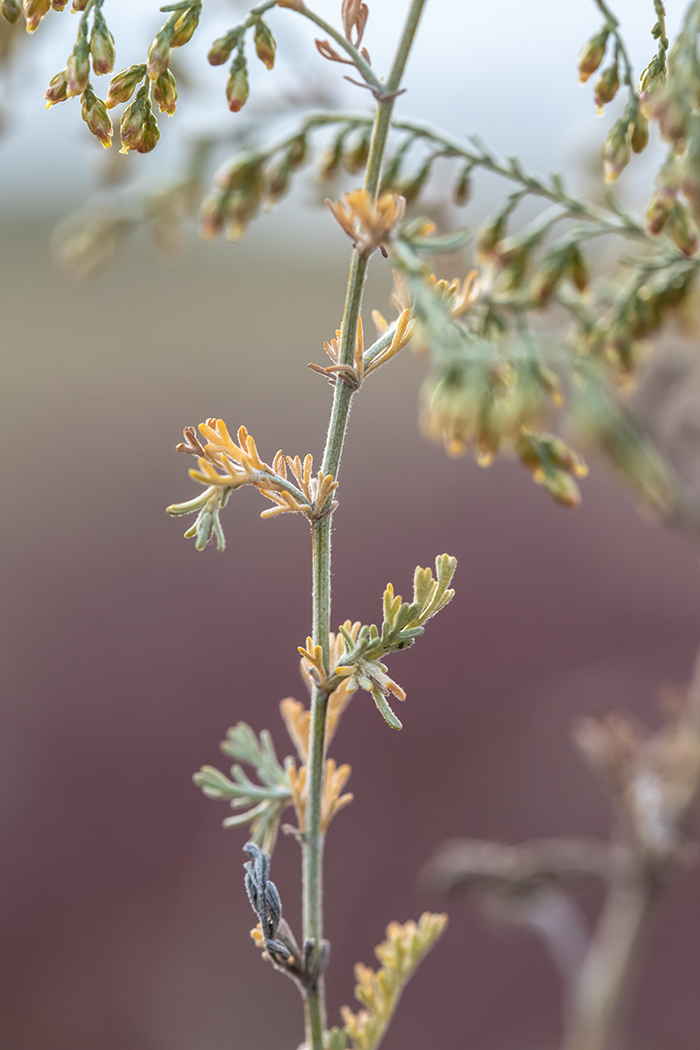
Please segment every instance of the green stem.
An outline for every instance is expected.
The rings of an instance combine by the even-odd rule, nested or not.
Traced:
[[[636,95],[633,80],[633,73],[631,64],[628,53],[621,35],[619,31],[619,21],[610,10],[604,0],[594,0],[594,2],[604,16],[607,28],[614,37],[616,48],[616,57],[622,58],[624,82],[632,93]]]
[[[318,688],[313,690],[307,776],[308,791],[303,859],[303,912],[304,938],[312,940],[319,949],[323,936],[322,862],[323,858],[322,804],[325,760],[325,734],[328,693]],[[365,177],[365,190],[376,199],[396,93],[399,88],[410,50],[426,0],[412,0],[394,62],[378,104]],[[331,607],[331,513],[312,525],[313,602],[312,619],[312,635],[314,643],[322,647],[326,671],[329,671],[329,642]],[[352,364],[356,334],[368,264],[355,249],[352,259],[342,323],[340,363]],[[337,478],[353,391],[344,382],[336,382],[331,416],[321,470]],[[308,1050],[323,1050],[322,1032],[324,1020],[323,981],[320,977],[316,988],[308,988],[306,1010],[306,1039]]]
[[[304,5],[298,12],[317,25],[341,47],[350,57],[351,61],[373,92],[382,93],[382,85],[367,62],[351,43],[331,25]]]

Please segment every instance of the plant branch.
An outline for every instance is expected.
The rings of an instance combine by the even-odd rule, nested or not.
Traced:
[[[306,831],[303,850],[303,907],[304,939],[313,941],[316,952],[320,951],[323,933],[322,879],[323,835],[321,824],[321,809],[325,760],[325,737],[328,694],[316,687],[312,694],[309,748],[307,768],[308,795],[306,817]],[[365,178],[365,190],[376,199],[396,93],[399,89],[410,50],[426,0],[412,0],[396,55],[385,88],[378,102]],[[331,566],[331,514],[312,524],[313,597],[312,634],[314,643],[322,647],[325,668],[329,671],[329,641],[331,606],[330,584]],[[352,365],[357,326],[369,259],[354,250],[352,259],[341,328],[342,334],[339,362]],[[352,395],[351,389],[344,383],[336,383],[322,467],[323,472],[337,478]],[[306,1009],[308,1050],[323,1050],[323,983],[320,975],[317,988],[308,990]]]
[[[594,0],[594,2],[604,16],[607,28],[615,40],[615,48],[616,56],[622,59],[624,74],[623,78],[625,83],[632,92],[636,94],[633,81],[633,72],[628,53],[621,35],[619,31],[619,21],[609,9],[604,0]]]

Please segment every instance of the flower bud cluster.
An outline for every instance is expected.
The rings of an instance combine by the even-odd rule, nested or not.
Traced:
[[[581,500],[580,490],[575,479],[585,477],[589,471],[583,460],[561,439],[550,434],[522,430],[516,442],[516,450],[522,464],[531,472],[536,483],[544,485],[547,490],[555,501],[567,507],[577,507]]]
[[[114,40],[102,13],[101,4],[97,4],[93,9],[91,30],[89,26],[89,12],[83,15],[80,21],[76,42],[64,69],[53,76],[44,95],[47,108],[73,97],[80,96],[82,117],[91,133],[107,148],[111,145],[113,130],[107,110],[110,106],[97,97],[90,83],[90,65],[97,76],[111,73],[114,65],[115,49]],[[84,11],[87,5],[74,0],[72,11]],[[50,4],[54,9],[63,10],[67,3],[54,1]],[[25,17],[28,17],[29,3],[25,1]],[[33,7],[35,15],[42,9]]]
[[[159,141],[160,133],[156,119],[153,113],[150,95],[150,82],[147,81],[137,92],[133,102],[129,104],[122,115],[120,126],[120,134],[122,146],[120,152],[125,154],[134,151],[144,154],[152,151]]]
[[[168,20],[159,30],[148,49],[147,58],[147,72],[150,79],[155,81],[169,68],[172,56],[172,50],[188,43],[198,26],[202,5],[201,0],[197,0],[183,9],[181,8],[173,12]]]
[[[648,143],[648,121],[637,99],[632,99],[626,108],[622,118],[613,125],[604,145],[602,153],[604,176],[607,182],[615,181],[630,161],[632,152],[639,154],[645,149]]]
[[[449,454],[461,455],[471,446],[480,465],[488,467],[503,446],[515,448],[523,430],[540,427],[551,412],[552,406],[562,403],[558,377],[527,347],[511,347],[507,357],[501,356],[494,345],[476,337],[470,336],[463,340],[463,354],[438,366],[426,382],[422,395],[423,402],[422,427],[427,437],[443,441]]]
[[[606,360],[619,374],[621,378],[629,377],[635,369],[643,349],[642,342],[659,329],[673,309],[685,299],[690,289],[694,271],[691,266],[675,266],[660,271],[642,283],[637,282],[622,294],[612,311],[600,318],[592,327],[583,340],[583,349]]]
[[[580,293],[587,288],[589,283],[588,267],[578,244],[574,241],[568,241],[550,249],[536,269],[529,287],[530,296],[538,306],[545,306],[561,282],[568,278]]]
[[[216,176],[214,189],[204,200],[201,211],[201,233],[208,240],[224,232],[229,239],[238,240],[261,209],[276,204],[288,190],[291,174],[305,162],[308,150],[306,135],[300,132],[269,154],[249,152],[234,157],[220,168]]]
[[[227,62],[235,49],[236,53],[230,67],[226,87],[226,95],[229,108],[232,112],[238,112],[248,99],[249,91],[248,71],[244,48],[246,31],[253,27],[254,45],[257,56],[269,71],[274,67],[276,51],[276,42],[268,25],[255,10],[245,21],[214,41],[208,55],[208,60],[211,65],[217,66]]]

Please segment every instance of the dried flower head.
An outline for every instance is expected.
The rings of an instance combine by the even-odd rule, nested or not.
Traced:
[[[404,218],[406,204],[404,198],[395,193],[385,193],[375,200],[362,188],[346,194],[336,203],[326,199],[326,203],[342,229],[351,239],[361,257],[366,259],[377,247],[386,251],[386,246],[390,244],[392,232]]]

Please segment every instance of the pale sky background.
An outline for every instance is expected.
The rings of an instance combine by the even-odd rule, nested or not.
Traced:
[[[615,115],[615,103],[603,119],[595,117],[591,81],[583,87],[577,83],[576,58],[583,43],[602,23],[593,0],[430,0],[405,80],[407,92],[397,103],[397,114],[431,120],[455,134],[477,133],[498,150],[519,156],[535,170],[571,169],[585,149],[596,149]],[[1,89],[7,127],[0,141],[0,207],[15,210],[72,206],[92,191],[103,151],[81,124],[78,99],[46,110],[41,96],[47,82],[64,64],[75,37],[77,17],[52,12],[26,45]],[[212,40],[241,19],[248,5],[230,0],[206,0],[199,31],[182,53],[202,90],[184,99],[172,124],[161,118],[163,137],[154,155],[134,158],[144,179],[165,178],[177,167],[183,135],[207,129],[234,128],[252,108],[235,116],[227,111],[224,96],[226,66],[211,69],[204,59]],[[339,102],[353,110],[367,107],[367,94],[340,79],[347,68],[324,62],[312,46],[317,28],[291,11],[274,10],[268,20],[278,40],[278,66],[269,74],[252,55],[251,99],[273,105],[281,92],[299,89],[303,82],[333,85]],[[164,20],[156,0],[107,0],[104,10],[117,42],[117,69],[142,59],[151,37]],[[380,74],[386,71],[407,4],[404,0],[370,0],[370,15],[364,41]],[[654,18],[652,0],[612,0],[612,7],[620,19],[637,75],[656,47],[649,34]],[[683,0],[667,2],[669,34],[675,33],[686,5]],[[316,0],[316,11],[338,24],[339,0]],[[96,89],[105,95],[108,78],[96,79]]]

